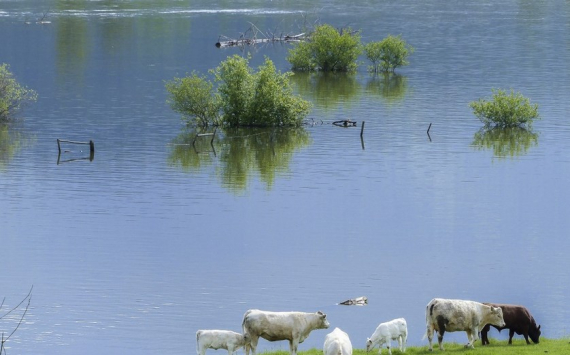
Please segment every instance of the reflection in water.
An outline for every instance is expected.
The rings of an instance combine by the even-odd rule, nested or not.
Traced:
[[[320,72],[314,73],[300,72],[296,72],[291,77],[291,81],[301,96],[311,99],[317,107],[327,110],[332,110],[342,107],[350,106],[350,103],[362,96],[363,92],[373,98],[379,98],[386,102],[389,106],[400,102],[404,99],[407,92],[407,77],[394,73],[382,73],[372,74],[366,83],[364,87],[357,81],[356,74],[352,73],[334,73]]]
[[[30,143],[28,139],[24,138],[22,134],[18,132],[10,130],[8,125],[0,125],[0,172],[6,170],[7,166],[13,158],[16,153],[23,147]]]
[[[251,172],[257,172],[267,188],[271,188],[279,172],[285,172],[288,168],[293,152],[310,144],[309,134],[302,128],[237,128],[235,129],[218,129],[215,139],[211,142],[211,136],[200,137],[195,140],[196,133],[206,133],[193,130],[184,132],[174,139],[172,152],[169,157],[170,164],[179,166],[186,171],[198,172],[208,167],[215,166],[215,173],[220,179],[223,186],[235,191],[240,191],[246,188]]]
[[[500,158],[520,156],[526,153],[530,147],[538,145],[538,134],[521,127],[502,128],[496,127],[489,129],[483,128],[475,133],[472,145],[478,150],[487,149],[492,149],[495,156]]]
[[[378,96],[383,99],[389,106],[400,102],[404,99],[407,89],[407,77],[393,73],[377,73],[369,79],[366,85],[366,92],[374,96]]]
[[[296,72],[290,78],[291,82],[303,98],[309,98],[316,106],[325,110],[333,110],[339,107],[349,106],[352,101],[360,95],[361,88],[354,73],[342,73],[320,72],[313,73],[301,72]]]

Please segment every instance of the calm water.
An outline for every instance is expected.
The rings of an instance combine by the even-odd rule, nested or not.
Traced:
[[[133,354],[137,353],[186,354],[195,352],[195,330],[216,328],[240,331],[243,313],[248,309],[326,311],[332,326],[347,330],[355,347],[362,348],[378,323],[398,317],[408,319],[410,345],[424,345],[424,306],[435,296],[528,305],[547,337],[570,335],[568,300],[570,168],[570,3],[562,1],[482,1],[467,3],[460,1],[360,1],[357,6],[338,1],[305,2],[227,1],[210,2],[0,1],[0,63],[8,63],[19,82],[37,91],[40,99],[26,109],[23,123],[0,132],[1,297],[5,297],[4,312],[17,305],[33,284],[33,297],[24,323],[7,343],[9,354]],[[208,141],[198,142],[196,154],[178,116],[168,106],[163,82],[195,70],[205,73],[229,55],[251,53],[254,67],[268,55],[282,72],[287,70],[287,45],[218,49],[214,45],[220,36],[237,37],[254,23],[260,30],[295,34],[316,21],[362,30],[363,42],[380,40],[389,34],[399,34],[416,49],[409,66],[398,70],[396,78],[373,77],[366,72],[366,63],[352,76],[297,75],[292,79],[296,91],[315,105],[310,117],[318,124],[291,131],[228,131],[217,135],[212,152]],[[513,88],[540,105],[541,120],[535,123],[533,132],[507,132],[503,141],[496,141],[497,134],[478,135],[481,125],[468,108],[468,102],[490,95],[492,88]],[[90,162],[87,147],[66,145],[58,161],[56,138],[95,142],[95,157]],[[359,128],[335,128],[330,122],[346,118],[366,123],[362,142]],[[22,308],[0,321],[0,332],[11,333],[22,314]],[[327,331],[315,331],[300,348],[321,348]],[[336,303],[361,295],[370,299],[367,307],[340,307]],[[287,342],[260,342],[261,349],[288,349]],[[446,335],[446,339],[465,342],[465,333]]]

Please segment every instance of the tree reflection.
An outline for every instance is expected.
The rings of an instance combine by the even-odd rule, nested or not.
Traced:
[[[327,110],[333,110],[340,106],[344,106],[348,105],[361,94],[361,87],[358,82],[354,73],[309,72],[296,72],[290,78],[291,82],[303,98],[309,98],[315,106]]]
[[[257,173],[268,189],[272,187],[277,176],[287,171],[294,152],[310,144],[310,137],[304,128],[238,128],[236,129],[218,129],[215,139],[211,142],[211,136],[196,137],[196,133],[205,133],[195,130],[185,131],[173,140],[173,148],[168,160],[171,165],[180,166],[183,170],[191,172],[202,172],[209,167],[213,168],[212,172],[219,178],[223,186],[237,192],[245,190],[252,173]]]
[[[484,128],[475,133],[472,145],[479,150],[488,149],[492,149],[495,156],[500,158],[521,156],[526,153],[530,147],[538,145],[538,134],[521,127],[516,127],[502,128],[496,127],[488,129]]]
[[[393,73],[379,73],[372,76],[368,81],[366,85],[366,92],[384,99],[387,104],[390,105],[401,102],[404,98],[407,91],[407,77]]]
[[[27,144],[26,140],[23,138],[21,133],[10,130],[8,125],[0,125],[0,171],[4,171],[14,156],[23,146]]]

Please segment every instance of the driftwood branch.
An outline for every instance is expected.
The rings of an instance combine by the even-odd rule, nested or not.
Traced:
[[[241,33],[238,39],[233,39],[224,35],[220,35],[215,45],[219,48],[223,47],[244,46],[248,46],[265,43],[284,42],[298,42],[306,39],[306,34],[304,33],[293,35],[285,35],[281,34],[278,36],[275,35],[276,31],[265,33],[252,23],[250,21],[250,27],[243,33]]]

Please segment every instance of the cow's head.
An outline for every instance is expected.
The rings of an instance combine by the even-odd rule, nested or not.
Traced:
[[[529,327],[529,331],[528,334],[532,341],[536,344],[540,343],[539,342],[539,338],[541,334],[540,325],[537,328],[533,321],[533,324]]]
[[[317,314],[319,317],[320,322],[318,325],[318,329],[325,329],[329,328],[330,325],[327,319],[326,318],[326,314],[320,311],[318,311]]]
[[[368,352],[374,348],[372,347],[374,347],[371,339],[369,338],[367,338],[366,345],[366,351]]]
[[[499,307],[495,307],[491,306],[491,311],[489,315],[490,320],[487,322],[498,327],[505,327],[505,324],[506,325],[504,321],[502,309]]]

